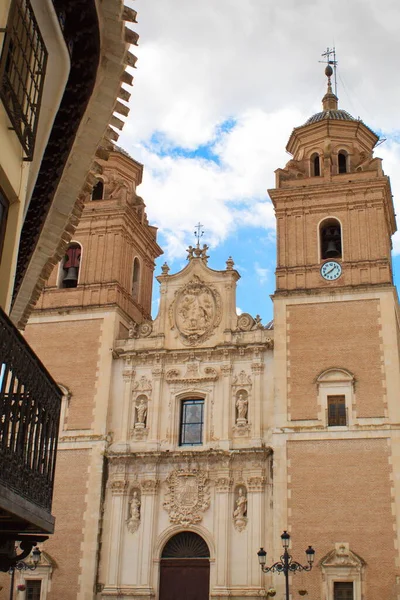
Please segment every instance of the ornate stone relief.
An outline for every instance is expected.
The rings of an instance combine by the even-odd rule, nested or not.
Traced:
[[[233,515],[233,520],[235,529],[240,532],[244,530],[247,524],[247,491],[245,485],[239,485],[235,491],[235,499]]]
[[[129,513],[127,522],[127,526],[128,530],[132,533],[136,532],[139,527],[140,523],[141,513],[141,508],[140,491],[136,489],[133,490],[131,498],[129,502]]]
[[[252,380],[251,376],[246,374],[246,373],[243,369],[239,374],[234,376],[232,384],[232,387],[251,387],[252,385]]]
[[[266,478],[264,477],[258,477],[254,476],[247,479],[247,481],[248,487],[250,492],[261,492],[263,489],[266,483]]]
[[[126,493],[127,489],[127,483],[125,480],[121,480],[117,479],[119,480],[113,480],[110,482],[110,486],[112,494],[113,495],[123,495]]]
[[[144,321],[139,325],[138,330],[138,336],[141,337],[147,337],[152,333],[153,327],[153,323],[150,321]]]
[[[238,329],[242,331],[250,331],[252,328],[254,324],[254,320],[252,316],[250,314],[246,313],[242,313],[242,314],[238,316],[237,325]]]
[[[216,491],[220,493],[229,492],[231,488],[233,481],[230,477],[218,477],[215,482],[216,490]]]
[[[166,381],[169,383],[184,383],[188,384],[215,381],[218,379],[218,371],[213,367],[208,366],[201,370],[200,369],[200,359],[190,357],[187,361],[185,373],[183,373],[177,368],[169,369],[166,374]]]
[[[166,481],[168,490],[163,505],[169,514],[170,522],[184,526],[197,523],[202,520],[202,512],[206,511],[210,505],[210,496],[208,478],[206,472],[198,470],[179,469],[171,472]]]
[[[135,382],[133,386],[133,391],[136,393],[147,392],[151,392],[152,390],[152,384],[150,379],[143,375],[140,379]]]
[[[222,304],[221,297],[218,291],[211,286],[205,284],[198,276],[194,276],[192,280],[176,292],[176,296],[170,307],[169,314],[172,328],[177,330],[183,343],[189,345],[194,345],[200,343],[209,338],[215,328],[219,325],[222,315]]]
[[[152,495],[156,494],[158,489],[159,483],[159,481],[154,479],[149,479],[141,481],[141,490],[143,495],[145,494]]]

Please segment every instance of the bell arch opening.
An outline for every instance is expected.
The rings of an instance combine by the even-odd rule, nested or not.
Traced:
[[[330,218],[323,221],[320,225],[320,255],[322,260],[336,258],[342,258],[342,234],[340,222],[334,218]]]

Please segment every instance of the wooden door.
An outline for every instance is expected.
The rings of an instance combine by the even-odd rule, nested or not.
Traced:
[[[210,568],[209,559],[184,558],[180,559],[162,559],[160,570],[160,600],[209,600],[209,590]]]

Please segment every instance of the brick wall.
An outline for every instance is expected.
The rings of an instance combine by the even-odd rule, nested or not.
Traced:
[[[396,576],[400,575],[395,565],[396,552],[391,501],[391,468],[389,464],[389,448],[387,439],[301,441],[289,442],[287,451],[289,462],[288,474],[290,478],[288,507],[290,516],[289,520],[295,553],[294,558],[302,562],[305,556],[304,550],[310,543],[316,550],[316,565],[329,551],[333,550],[335,542],[349,542],[350,549],[366,561],[365,598],[369,600],[381,598],[392,600],[398,598],[395,592]],[[322,575],[318,565],[312,573],[301,577],[308,591],[310,600],[320,600]]]
[[[71,398],[68,412],[67,429],[90,429],[93,421],[94,398],[96,389],[97,367],[102,319],[90,319],[86,320],[50,322],[40,324],[29,324],[26,329],[26,339],[32,347],[56,381],[68,388],[71,393]]]
[[[53,505],[53,513],[56,518],[56,531],[45,544],[43,548],[56,562],[56,566],[53,571],[51,591],[48,596],[48,600],[76,600],[79,586],[80,564],[82,555],[81,546],[83,539],[83,531],[84,523],[83,518],[86,507],[86,499],[90,450],[67,450],[58,452]]]
[[[336,367],[347,369],[356,376],[356,407],[357,417],[379,417],[384,415],[384,376],[382,372],[382,358],[379,317],[379,302],[375,300],[363,300],[361,301],[337,302],[297,305],[290,306],[287,310],[288,338],[288,357],[289,411],[292,419],[316,419],[318,411],[316,377],[323,371],[329,368]]]

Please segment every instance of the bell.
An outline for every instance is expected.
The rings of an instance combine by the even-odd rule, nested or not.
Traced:
[[[78,275],[78,267],[69,267],[65,276],[63,280],[63,287],[68,288],[77,287]]]
[[[341,256],[337,244],[338,243],[331,239],[328,243],[327,246],[325,254],[326,258],[333,258]]]

